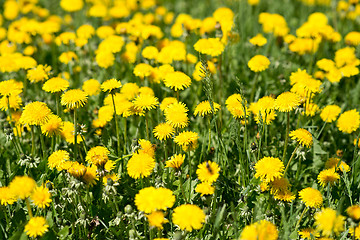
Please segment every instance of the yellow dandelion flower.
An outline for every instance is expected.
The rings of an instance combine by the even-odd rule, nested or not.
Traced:
[[[57,150],[50,155],[48,159],[48,165],[50,169],[54,169],[55,168],[59,171],[63,170],[62,169],[62,166],[66,161],[70,159],[70,157],[69,153],[65,150]]]
[[[46,208],[44,207],[49,206],[52,201],[50,192],[49,191],[46,187],[42,186],[38,187],[36,187],[30,197],[31,199],[37,207],[42,208]]]
[[[350,171],[350,167],[343,161],[342,161],[338,158],[329,158],[325,164],[325,167],[326,169],[335,168],[337,172],[339,170],[343,172],[348,172]]]
[[[133,71],[134,75],[142,79],[150,76],[153,70],[153,67],[148,64],[144,63],[140,63],[135,66]]]
[[[103,185],[107,186],[111,186],[115,183],[119,181],[119,177],[115,174],[109,174],[105,175],[102,179]]]
[[[185,230],[189,232],[191,232],[193,229],[198,230],[202,228],[203,224],[205,221],[205,215],[202,209],[195,205],[188,204],[184,204],[175,208],[172,216],[172,220],[174,224],[179,226],[181,230]]]
[[[355,239],[360,239],[360,225],[356,227],[354,228],[356,229],[350,228],[349,230],[349,234],[350,232],[351,236],[355,236]]]
[[[323,198],[321,192],[317,190],[310,187],[303,189],[299,192],[299,196],[302,202],[308,207],[317,208],[321,207],[321,206],[323,202]]]
[[[326,169],[320,172],[317,178],[319,183],[322,187],[326,187],[328,184],[332,185],[340,178],[339,174],[335,172],[335,168],[330,168],[332,169]]]
[[[172,97],[167,97],[165,98],[164,98],[160,105],[160,109],[163,111],[165,111],[165,109],[169,106],[174,103],[177,103],[178,102],[176,98]]]
[[[11,80],[7,80],[0,82],[0,95],[5,96],[17,95],[21,93],[22,93],[23,89],[23,84],[22,82],[18,82],[13,79],[9,79]]]
[[[43,84],[42,89],[47,92],[54,93],[64,91],[69,87],[69,82],[66,80],[62,78],[58,77],[54,77],[50,79]]]
[[[77,178],[81,178],[85,173],[87,170],[86,166],[83,165],[77,162],[71,162],[71,165],[68,167],[67,172],[71,175]]]
[[[199,138],[198,133],[190,131],[185,131],[180,133],[174,138],[174,142],[180,146],[181,146],[184,151],[189,151],[193,150],[197,148],[198,138]]]
[[[9,187],[0,187],[0,204],[5,206],[13,204],[17,199],[16,197]]]
[[[247,113],[246,100],[239,94],[234,94],[230,96],[229,96],[226,101],[225,103],[227,108],[234,118],[238,119],[239,118],[243,118],[245,117],[245,113]]]
[[[310,228],[305,228],[300,230],[299,229],[298,233],[301,237],[303,239],[308,239],[310,240],[314,238],[312,237],[319,237],[320,235],[321,234],[314,229]]]
[[[212,109],[213,109],[215,114],[220,108],[220,105],[217,103],[213,102],[212,105],[213,105],[211,109],[210,101],[202,101],[204,102],[200,102],[196,107],[194,113],[195,116],[200,115],[203,117],[207,115],[212,113],[213,112]]]
[[[169,221],[164,217],[164,213],[160,211],[155,211],[150,214],[146,215],[147,218],[151,227],[155,227],[161,229],[163,229],[163,226],[161,226]]]
[[[75,140],[74,130],[75,131],[74,125],[73,123],[68,121],[64,121],[63,123],[63,127],[61,132],[61,136],[69,143],[74,144]],[[78,143],[82,142],[82,139],[79,133],[77,136],[77,143],[80,144]]]
[[[164,167],[170,167],[175,169],[179,169],[183,163],[185,158],[185,154],[177,154],[175,155],[174,155],[170,158],[171,159],[166,161],[166,166]]]
[[[179,71],[174,71],[176,72],[171,72],[167,74],[163,80],[165,86],[175,90],[175,91],[182,90],[183,90],[191,85],[191,78],[184,73]]]
[[[173,127],[170,124],[166,123],[160,123],[154,128],[153,132],[155,137],[160,140],[162,141],[167,139],[171,137],[174,133],[175,131]]]
[[[134,178],[135,179],[146,177],[150,175],[153,170],[155,166],[155,161],[152,157],[147,154],[141,153],[135,153],[130,159],[127,164],[127,171],[130,177]]]
[[[125,99],[131,100],[137,96],[139,92],[139,86],[135,83],[128,83],[124,84],[120,91],[120,93],[124,95],[127,98]]]
[[[4,111],[7,111],[9,107],[14,110],[20,109],[20,108],[22,104],[22,100],[20,96],[18,95],[11,95],[7,96],[3,96],[0,100],[0,109]]]
[[[277,97],[275,101],[275,108],[279,110],[281,112],[289,112],[291,111],[300,105],[300,98],[297,94],[290,92],[284,92]]]
[[[97,166],[102,166],[109,160],[108,157],[109,153],[110,155],[110,151],[105,147],[101,146],[97,146],[92,148],[87,152],[86,159],[86,161],[93,164]]]
[[[141,110],[150,110],[154,108],[159,104],[158,99],[158,98],[148,94],[140,94],[132,101],[134,105],[134,108]]]
[[[111,160],[108,160],[105,165],[104,168],[105,170],[109,172],[115,168],[115,162]]]
[[[313,138],[311,133],[305,129],[300,128],[290,132],[289,137],[290,135],[291,139],[296,140],[300,145],[305,146],[309,148],[312,146],[313,142]]]
[[[113,65],[114,65],[115,59],[115,58],[114,54],[110,51],[98,51],[96,55],[96,61],[99,67],[107,69],[108,68]]]
[[[335,121],[341,112],[341,108],[339,106],[335,105],[329,105],[322,109],[322,110],[320,114],[321,119],[325,122],[331,122]]]
[[[212,183],[216,181],[219,176],[220,168],[217,163],[209,161],[207,161],[200,164],[199,165],[197,170],[196,173],[200,181],[205,182]]]
[[[61,103],[64,107],[65,106],[70,109],[74,109],[82,107],[86,104],[87,100],[87,95],[83,90],[77,89],[71,89],[73,90],[69,90],[61,95]]]
[[[347,213],[349,217],[356,221],[360,220],[360,205],[353,205],[349,207],[346,210]]]
[[[19,121],[21,124],[36,125],[40,125],[45,123],[48,119],[51,114],[51,110],[49,109],[45,103],[36,101],[37,102],[32,102],[28,104],[25,106],[20,118]]]
[[[100,92],[101,84],[95,79],[89,79],[84,82],[82,86],[82,90],[89,96],[91,96],[98,95]]]
[[[267,39],[260,33],[258,34],[254,37],[249,40],[250,43],[255,46],[259,46],[259,47],[263,46],[267,43]]]
[[[266,220],[261,220],[245,227],[242,232],[240,238],[240,240],[261,240],[259,239],[268,240],[277,240],[278,238],[278,231],[275,225],[272,223]]]
[[[277,200],[289,202],[292,202],[296,198],[295,194],[290,191],[289,189],[287,189],[279,191],[274,194],[274,199]]]
[[[35,180],[27,176],[17,176],[10,182],[9,186],[10,190],[17,198],[24,199],[30,196],[36,186]]]
[[[319,212],[315,213],[315,220],[316,228],[319,232],[320,230],[324,236],[328,236],[329,237],[333,234],[337,235],[338,234],[344,230],[344,223],[345,217],[339,214],[334,210],[329,208],[324,208]]]
[[[138,153],[141,153],[146,154],[153,158],[155,157],[155,148],[153,144],[149,141],[144,139],[140,139],[138,142],[140,146],[140,150],[138,150]]]
[[[266,57],[262,55],[256,55],[248,61],[248,67],[254,72],[261,72],[265,70],[269,67],[270,63],[269,59]]]
[[[117,89],[119,89],[122,85],[120,81],[113,78],[113,79],[106,80],[106,81],[101,84],[101,88],[103,92],[107,92],[111,93]]]
[[[27,72],[27,77],[30,81],[31,82],[38,82],[46,80],[49,78],[50,70],[51,72],[51,67],[46,65],[38,65],[38,66],[32,69],[29,69]]]
[[[345,133],[349,133],[349,134],[355,131],[359,128],[360,124],[360,116],[359,112],[355,109],[344,112],[344,113],[341,114],[337,121],[337,126],[339,130]]]
[[[63,122],[61,118],[59,116],[51,114],[48,118],[46,122],[41,125],[41,129],[43,134],[49,137],[60,134],[62,130]]]
[[[260,177],[261,180],[266,182],[270,182],[277,178],[281,177],[283,174],[284,169],[284,165],[282,161],[278,158],[270,157],[264,157],[255,164],[255,168],[256,172],[255,177],[258,178]]]
[[[175,201],[175,196],[174,196],[172,191],[168,189],[160,187],[161,188],[148,187],[147,188],[141,189],[137,195],[136,193],[135,200],[135,204],[140,212],[141,211],[142,211],[146,213],[149,213],[160,210],[167,210],[165,209],[170,208],[174,205]]]
[[[215,188],[211,183],[207,182],[204,182],[200,183],[196,186],[195,191],[201,194],[201,196],[207,195],[211,195],[214,194]]]
[[[44,217],[31,217],[29,221],[25,226],[24,231],[26,234],[27,235],[33,238],[35,238],[39,236],[42,236],[48,231],[49,225],[46,224],[46,221]]]
[[[156,59],[159,53],[158,49],[156,47],[152,46],[149,46],[145,47],[142,51],[142,53],[141,53],[143,57],[151,60],[152,59]]]
[[[175,102],[167,107],[164,112],[166,118],[166,122],[175,128],[183,128],[187,126],[189,121],[187,113],[188,111],[188,109],[184,103],[180,102]]]
[[[91,186],[96,185],[96,182],[99,178],[97,174],[97,167],[95,165],[91,165],[86,167],[85,168],[85,173],[81,176],[81,180],[87,184]]]
[[[360,32],[355,31],[351,31],[353,32],[350,32],[346,35],[344,39],[346,43],[346,44],[356,46],[360,44]]]
[[[213,57],[219,56],[223,52],[225,47],[223,43],[217,38],[209,38],[207,39],[199,39],[194,45],[194,49],[199,52],[203,54],[209,55]]]
[[[271,194],[275,194],[279,192],[280,191],[284,191],[288,189],[291,186],[287,178],[281,177],[279,178],[275,178],[273,181],[269,182],[270,192]],[[267,181],[266,184],[268,184]]]

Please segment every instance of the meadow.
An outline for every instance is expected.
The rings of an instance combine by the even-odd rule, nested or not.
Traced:
[[[360,54],[360,0],[201,0],[2,0],[0,9],[0,239],[148,239],[152,240],[211,239],[262,240],[290,239],[349,240],[360,239],[360,85],[359,76]]]

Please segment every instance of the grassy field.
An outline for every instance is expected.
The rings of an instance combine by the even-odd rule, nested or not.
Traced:
[[[0,239],[231,239],[254,240],[297,239],[360,239],[360,142],[360,86],[359,75],[360,55],[360,2],[356,0],[285,0],[281,1],[251,0],[207,0],[198,1],[182,0],[3,0],[0,9]]]

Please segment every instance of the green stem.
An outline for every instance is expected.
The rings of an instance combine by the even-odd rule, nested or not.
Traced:
[[[60,113],[60,100],[59,93],[55,93],[56,101],[56,106],[57,116],[61,116],[59,115]]]
[[[209,131],[208,140],[208,147],[207,152],[209,153],[210,152],[211,144],[211,126],[210,117],[206,117],[208,118],[208,126],[209,130],[207,131]]]
[[[305,213],[306,213],[308,209],[309,208],[305,207],[297,223],[295,227],[295,231],[297,231],[299,226],[300,226],[300,223]]]
[[[145,113],[145,117],[146,127],[146,140],[149,140],[149,130],[148,117],[148,113]]]
[[[258,86],[257,82],[258,83],[259,75],[258,71],[255,75],[254,79],[254,83],[252,87],[250,98],[251,103],[252,102],[254,101],[254,97],[256,89],[256,86]]]
[[[42,151],[43,156],[43,160],[47,159],[46,158],[46,150],[43,136],[41,130],[40,126],[37,128],[39,129],[40,139]]]
[[[182,178],[182,174],[179,174],[179,178],[180,188],[186,203],[188,203],[188,200],[187,200],[183,185]]]
[[[289,130],[290,124],[290,112],[287,112],[287,121],[286,130],[285,141],[284,146],[283,159],[281,160],[285,161],[286,156],[286,152],[288,143]]]
[[[288,162],[284,171],[284,177],[289,167],[291,162],[294,157],[294,156],[300,145],[298,145],[294,150]]]
[[[191,201],[192,185],[192,169],[190,157],[190,152],[188,153],[189,171],[189,197],[188,199],[190,203]]]
[[[76,108],[74,108],[73,120],[74,122],[74,160],[77,161],[77,128],[76,113]]]
[[[115,103],[114,98],[114,94],[111,94],[113,104],[114,112],[114,118],[116,130],[117,142],[118,154],[120,157],[120,134],[119,129],[117,116]]]
[[[262,128],[262,132],[260,136],[258,151],[257,157],[257,161],[261,160],[260,159],[260,155],[262,144],[262,140],[263,136],[265,133],[265,127],[263,124]]]
[[[128,119],[124,118],[124,149],[123,153],[126,153],[127,149],[127,120]]]
[[[34,127],[35,126],[31,125],[31,129],[32,141],[32,146],[31,150],[32,148],[31,152],[33,157],[35,157],[35,140]]]
[[[26,200],[26,204],[30,218],[34,217],[33,216],[32,210],[30,205],[29,198],[26,198],[25,202]]]

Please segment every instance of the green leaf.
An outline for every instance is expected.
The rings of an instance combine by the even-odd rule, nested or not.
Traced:
[[[58,232],[58,235],[60,239],[66,239],[69,234],[69,226],[66,226]]]

